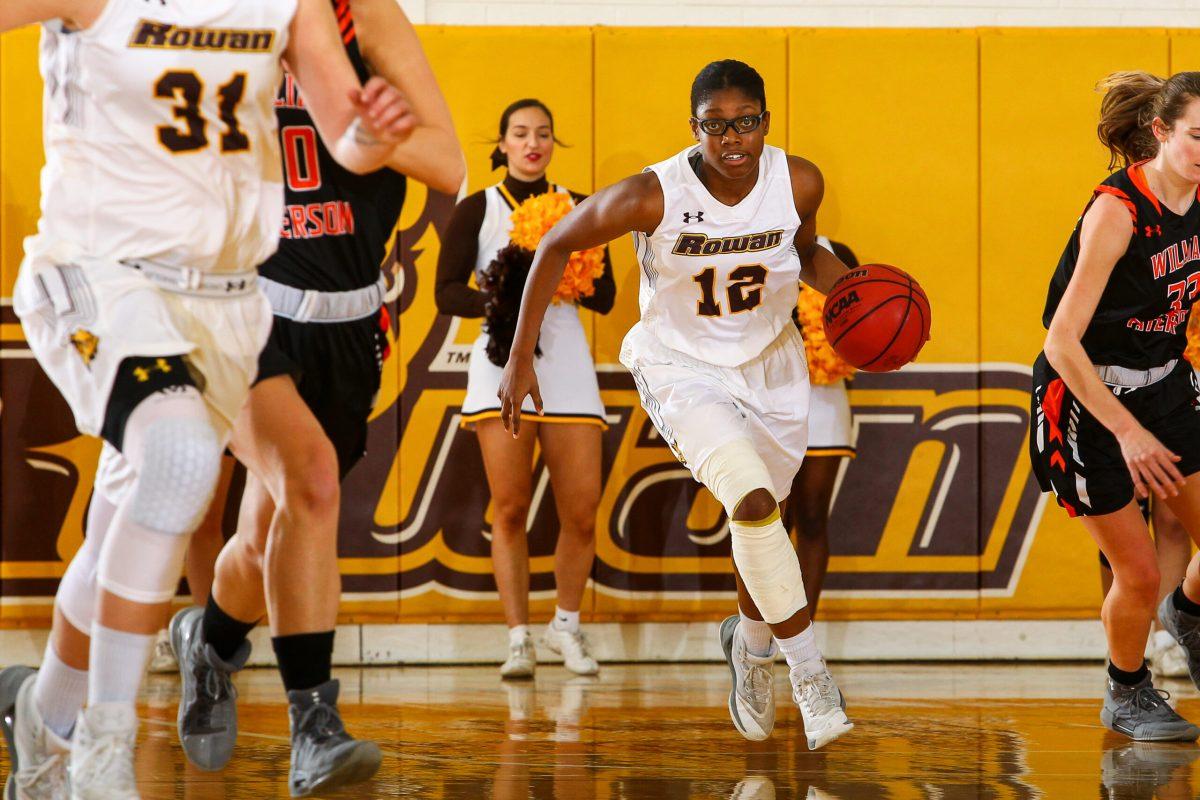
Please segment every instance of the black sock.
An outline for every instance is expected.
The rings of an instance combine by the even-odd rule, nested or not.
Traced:
[[[204,640],[213,647],[219,657],[227,661],[232,658],[251,631],[257,625],[257,621],[251,622],[240,621],[230,616],[218,606],[211,593],[203,615],[202,627]]]
[[[1200,617],[1200,605],[1190,600],[1183,592],[1182,583],[1173,592],[1172,600],[1175,608],[1180,611],[1191,616]]]
[[[1115,682],[1127,686],[1135,686],[1139,684],[1149,676],[1149,669],[1144,661],[1136,672],[1127,672],[1118,668],[1110,661],[1108,665],[1108,674]]]
[[[308,690],[327,682],[331,679],[331,665],[335,631],[299,634],[271,638],[276,655],[280,672],[286,691]]]

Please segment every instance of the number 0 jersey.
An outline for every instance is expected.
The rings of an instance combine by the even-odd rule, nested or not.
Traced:
[[[254,268],[276,249],[284,200],[274,104],[282,73],[280,62],[297,0],[109,0],[98,19],[87,30],[69,31],[57,20],[43,26],[40,63],[45,83],[44,108],[45,167],[42,174],[42,213],[38,234],[25,244],[30,254],[53,253],[55,257],[141,258],[209,272],[239,271]]]
[[[664,216],[652,234],[634,233],[634,243],[641,266],[640,299],[642,326],[669,347],[713,365],[733,367],[757,357],[792,321],[792,313],[797,301],[801,264],[793,242],[801,221],[796,210],[786,153],[777,147],[764,146],[757,181],[750,193],[736,206],[727,206],[711,195],[693,169],[692,160],[700,158],[698,145],[647,168],[659,178],[664,197]]]
[[[1081,342],[1092,363],[1147,370],[1181,357],[1186,346],[1186,322],[1193,303],[1200,294],[1200,197],[1194,202],[1182,217],[1160,203],[1147,185],[1141,162],[1112,174],[1096,188],[1083,214],[1101,193],[1117,197],[1127,208],[1133,223],[1127,250],[1116,263]],[[1080,252],[1082,214],[1052,276],[1042,322],[1048,329],[1074,271]]]

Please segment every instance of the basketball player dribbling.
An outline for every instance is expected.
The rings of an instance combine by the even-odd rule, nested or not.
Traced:
[[[709,63],[695,78],[691,92],[691,130],[699,144],[599,192],[572,211],[541,241],[525,291],[517,333],[500,386],[502,420],[517,435],[524,397],[531,396],[539,412],[542,405],[533,356],[543,318],[571,252],[595,246],[632,231],[641,267],[641,318],[624,339],[620,361],[633,373],[644,409],[678,458],[720,500],[728,515],[741,614],[724,621],[719,633],[734,680],[728,708],[735,726],[747,739],[765,739],[774,727],[772,664],[779,648],[786,657],[809,748],[816,749],[851,730],[842,698],[817,646],[797,557],[780,518],[779,502],[785,498],[807,448],[809,387],[804,344],[792,318],[801,278],[824,294],[847,269],[833,253],[816,245],[816,214],[824,192],[822,175],[812,163],[764,144],[770,121],[762,78],[753,68],[736,60]]]
[[[1073,517],[1078,517],[1112,566],[1113,583],[1101,609],[1110,657],[1101,721],[1109,728],[1139,741],[1192,741],[1200,737],[1200,729],[1177,714],[1154,684],[1142,656],[1158,599],[1160,572],[1154,546],[1137,501],[1153,492],[1178,518],[1194,540],[1200,537],[1200,396],[1191,366],[1184,359],[1186,321],[1200,288],[1200,72],[1184,72],[1165,80],[1143,73],[1117,73],[1106,79],[1098,132],[1101,142],[1126,166],[1098,185],[1074,230],[1051,280],[1042,322],[1048,329],[1044,349],[1034,365],[1030,447],[1034,470],[1044,491],[1054,490],[1060,505]],[[1200,554],[1191,559],[1181,585],[1162,599],[1158,612],[1161,624],[1185,649],[1193,682],[1200,678]]]
[[[361,86],[343,48],[329,0],[246,3],[235,0],[6,0],[0,6],[0,31],[42,21],[41,67],[45,82],[45,151],[39,232],[28,239],[13,301],[36,359],[67,400],[82,433],[104,437],[132,467],[132,484],[109,519],[90,519],[87,539],[67,569],[56,596],[53,628],[40,671],[13,666],[0,673],[0,713],[12,766],[5,792],[16,800],[137,800],[133,750],[138,726],[135,703],[146,663],[177,586],[188,539],[208,507],[230,429],[246,398],[271,321],[271,308],[257,286],[255,267],[276,249],[283,199],[274,105],[284,59],[301,84],[318,128],[341,165],[361,173],[380,168],[416,120],[402,94],[380,77]]]

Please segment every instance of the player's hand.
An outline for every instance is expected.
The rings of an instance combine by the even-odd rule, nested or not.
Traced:
[[[543,414],[543,405],[536,373],[530,360],[510,357],[501,377],[498,394],[501,405],[501,419],[505,429],[511,431],[514,438],[518,438],[521,415],[521,408],[525,397],[530,396],[539,415]]]
[[[351,101],[358,112],[359,135],[374,142],[396,144],[406,140],[417,125],[417,117],[404,94],[380,76],[373,76],[360,88],[350,90],[349,94]]]
[[[1165,447],[1156,437],[1140,425],[1117,437],[1124,458],[1131,475],[1137,497],[1141,499],[1147,498],[1151,489],[1161,499],[1178,496],[1180,490],[1186,482],[1176,465],[1180,457]]]

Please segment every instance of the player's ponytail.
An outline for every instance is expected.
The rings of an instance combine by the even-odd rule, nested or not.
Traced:
[[[1159,118],[1168,130],[1172,129],[1191,99],[1200,97],[1200,72],[1180,72],[1165,80],[1145,72],[1128,71],[1113,73],[1099,83],[1097,89],[1106,92],[1102,101],[1097,133],[1100,141],[1110,152],[1110,169],[1122,162],[1127,165],[1153,157],[1158,153],[1159,143],[1153,133],[1153,121]]]

